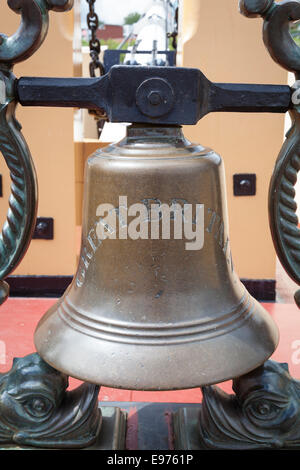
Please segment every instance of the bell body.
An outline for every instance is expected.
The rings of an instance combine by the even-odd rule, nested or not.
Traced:
[[[230,250],[223,164],[219,155],[212,151],[189,143],[178,127],[130,126],[126,139],[95,152],[86,164],[81,254],[76,275],[62,298],[42,318],[35,332],[35,344],[40,355],[55,368],[81,380],[112,387],[139,390],[165,390],[191,388],[219,382],[242,375],[262,364],[273,353],[278,341],[278,331],[270,316],[248,293],[234,271]],[[167,212],[170,207],[177,210]]]

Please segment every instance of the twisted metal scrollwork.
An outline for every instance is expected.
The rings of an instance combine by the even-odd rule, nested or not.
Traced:
[[[300,232],[297,214],[297,205],[295,201],[295,187],[300,166],[300,100],[297,95],[297,88],[292,98],[293,104],[290,113],[292,125],[276,162],[269,189],[269,219],[271,232],[275,248],[279,259],[287,274],[300,286]],[[291,1],[285,0],[277,3],[273,0],[240,0],[240,12],[248,17],[262,16],[264,20],[263,31],[263,40],[273,60],[286,69],[295,73],[297,87],[300,76],[300,49],[294,41],[290,33],[290,22],[300,20],[300,2],[296,0]],[[295,301],[300,309],[300,290],[295,293]]]
[[[211,449],[216,450],[227,449],[236,450],[299,449],[300,417],[299,411],[300,407],[300,380],[293,379],[289,372],[288,365],[270,360],[250,373],[233,380],[233,387],[234,395],[229,395],[216,386],[202,387],[203,397],[202,406],[199,415],[199,448],[204,449]]]
[[[48,10],[61,11],[66,11],[73,7],[73,0],[7,0],[9,7],[18,14],[21,14],[21,22],[17,32],[10,37],[0,33],[0,62],[11,65],[29,58],[40,46],[43,42],[48,32],[49,17]]]
[[[297,174],[300,169],[300,114],[296,111],[292,112],[294,124],[280,153],[275,166],[272,177],[269,192],[269,211],[271,232],[276,250],[279,258],[282,263],[287,269],[288,273],[293,280],[299,284],[300,270],[300,231],[298,227],[298,218],[296,213],[297,207],[295,200],[295,185],[297,181]]]
[[[4,302],[8,295],[9,287],[4,280],[16,267],[20,262],[25,254],[31,240],[36,221],[37,203],[37,186],[35,170],[29,149],[20,131],[21,127],[15,117],[16,100],[14,87],[15,78],[12,72],[13,65],[30,57],[40,46],[46,37],[49,20],[48,10],[63,11],[70,9],[73,4],[73,0],[8,0],[9,7],[21,16],[21,23],[16,33],[9,37],[0,33],[0,150],[10,171],[11,183],[11,192],[7,217],[0,236],[0,305]]]
[[[20,125],[16,120],[14,114],[16,104],[11,96],[7,96],[4,103],[0,106],[0,150],[10,171],[11,183],[11,194],[9,200],[9,207],[6,221],[4,224],[0,238],[0,278],[2,280],[14,270],[24,256],[30,242],[36,219],[37,195],[37,188],[35,170],[29,150],[20,132]],[[2,303],[6,298],[8,294],[8,284],[1,280],[0,302]],[[7,77],[1,72],[2,83],[6,83],[6,93],[13,82],[13,78],[10,72]]]

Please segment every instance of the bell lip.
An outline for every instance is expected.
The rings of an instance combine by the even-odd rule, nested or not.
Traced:
[[[257,311],[243,325],[236,329],[238,343],[242,343],[241,338],[256,337],[256,343],[251,344],[251,339],[245,344],[244,351],[237,354],[235,350],[234,339],[228,342],[221,336],[206,341],[207,359],[203,357],[203,344],[197,344],[195,355],[195,350],[183,349],[177,345],[153,347],[145,346],[132,347],[132,345],[118,343],[117,347],[108,341],[100,341],[88,336],[83,356],[83,363],[88,364],[86,369],[72,359],[78,355],[79,344],[82,339],[82,334],[65,326],[56,313],[50,311],[40,321],[35,331],[34,340],[37,351],[46,362],[56,369],[70,376],[85,382],[93,383],[103,386],[126,390],[147,391],[166,391],[191,389],[224,382],[246,374],[260,366],[271,357],[279,342],[279,331],[271,316],[255,301],[258,306]],[[220,356],[229,358],[223,363],[227,366],[217,371],[212,362],[204,367],[200,365],[200,361],[208,363],[207,357],[216,356],[215,362],[216,366],[220,366],[216,352],[221,349]],[[60,341],[56,336],[45,340],[45,332],[52,328],[51,320],[60,322],[57,329],[64,339]],[[105,353],[104,360],[108,365],[104,367],[99,356],[99,349]],[[139,380],[139,367],[141,359],[144,361],[142,378]],[[119,361],[112,359],[112,354],[117,348]],[[152,353],[157,352],[160,347],[159,359],[153,359]],[[267,342],[258,342],[258,336],[265,337]],[[112,365],[116,365],[117,372],[111,373]],[[64,358],[64,350],[68,350],[68,359]],[[190,373],[190,368],[185,366],[190,363],[194,371]],[[173,358],[172,365],[168,362],[170,354]],[[182,372],[178,378],[177,370],[181,367]],[[95,374],[95,367],[96,361],[99,366]],[[135,360],[131,359],[134,351],[136,355]],[[93,371],[89,368],[89,361],[93,366]],[[161,369],[158,374],[157,370],[158,364]],[[195,367],[195,363],[199,363],[199,367]],[[259,328],[260,335],[256,334]],[[97,354],[95,346],[97,342]],[[174,374],[170,374],[171,368]]]
[[[70,375],[69,371],[63,368],[58,368],[57,365],[51,362],[44,357],[42,357],[49,365],[72,378],[102,387],[113,388],[120,390],[140,391],[151,392],[162,392],[171,391],[190,390],[207,386],[215,385],[230,381],[247,374],[253,371],[259,367],[267,361],[272,355],[276,348],[268,355],[267,355],[264,360],[251,367],[247,369],[243,369],[243,372],[235,374],[234,376],[231,375],[223,379],[210,381],[206,381],[197,385],[180,386],[172,387],[159,387],[161,388],[153,387],[135,387],[125,386],[113,384],[111,382],[107,383],[103,382],[92,382],[89,376],[84,377],[76,375]]]

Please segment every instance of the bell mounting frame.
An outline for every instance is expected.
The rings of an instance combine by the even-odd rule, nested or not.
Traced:
[[[298,99],[300,72],[300,49],[293,40],[289,32],[289,23],[300,19],[300,0],[285,0],[278,2],[271,0],[239,0],[240,12],[247,17],[261,16],[264,20],[263,33],[264,42],[272,58],[280,65],[295,74],[296,82],[295,87],[272,85],[230,84],[212,83],[199,70],[173,67],[148,67],[116,66],[107,74],[98,78],[49,78],[23,77],[18,79],[12,74],[13,65],[28,58],[39,48],[46,36],[48,28],[48,10],[65,11],[72,8],[73,0],[8,0],[8,6],[22,17],[18,31],[10,37],[0,34],[0,150],[10,170],[12,185],[8,215],[0,236],[0,305],[8,296],[8,286],[4,280],[21,261],[31,241],[36,219],[37,203],[37,185],[34,167],[30,152],[20,131],[21,127],[15,118],[15,109],[18,102],[25,106],[41,106],[78,107],[105,112],[106,118],[114,122],[128,121],[138,123],[169,125],[193,124],[210,112],[260,112],[283,113],[290,111],[292,126],[276,162],[269,190],[269,212],[270,226],[275,248],[282,264],[290,277],[300,285],[300,232],[296,215],[295,186],[300,165],[300,103],[300,99],[293,100],[294,95]],[[267,369],[267,365],[253,372],[254,376],[260,378]],[[43,362],[41,362],[41,386],[44,387]],[[296,304],[300,307],[300,290],[295,295]],[[273,446],[283,446],[285,442],[277,441]],[[261,445],[261,426],[257,433]],[[269,380],[278,386],[276,377]],[[267,408],[262,402],[263,415]],[[210,390],[206,388],[206,399]],[[226,441],[224,447],[231,448]],[[298,392],[295,400],[299,403]],[[73,447],[78,444],[73,439]],[[284,376],[280,369],[279,376]]]

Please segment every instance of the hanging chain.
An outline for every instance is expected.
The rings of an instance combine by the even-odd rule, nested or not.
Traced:
[[[96,0],[87,0],[89,7],[89,11],[87,15],[87,24],[90,31],[90,37],[89,44],[90,54],[91,60],[89,64],[89,72],[91,77],[96,77],[96,71],[98,68],[100,76],[105,74],[104,66],[103,65],[99,58],[101,51],[101,45],[100,41],[97,37],[97,32],[99,24],[99,19],[97,13],[95,12],[94,5]],[[97,122],[98,134],[99,136],[107,116],[99,111],[93,110],[89,110],[89,114],[93,115]]]
[[[174,20],[175,26],[174,31],[171,33],[167,33],[167,37],[170,38],[172,38],[172,46],[175,51],[177,50],[177,45],[178,27],[178,6],[175,10]]]
[[[98,14],[95,12],[94,5],[96,0],[87,0],[89,7],[89,11],[87,15],[87,24],[89,29],[91,33],[89,44],[91,61],[89,65],[90,76],[95,78],[96,74],[95,72],[98,68],[101,76],[105,73],[103,63],[99,60],[99,56],[101,51],[101,46],[100,41],[97,37],[97,32],[99,24]]]

